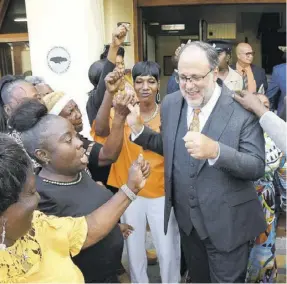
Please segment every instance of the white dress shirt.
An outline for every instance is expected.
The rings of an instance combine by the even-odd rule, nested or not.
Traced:
[[[215,89],[210,99],[207,103],[202,109],[201,107],[201,111],[199,114],[199,120],[200,132],[201,132],[205,125],[217,102],[219,98],[221,93],[221,89],[218,84],[216,84]],[[187,116],[187,126],[189,127],[190,123],[191,124],[193,117],[194,114],[193,107],[192,107],[188,105]]]
[[[221,92],[221,88],[217,83],[214,90],[214,91],[210,99],[207,103],[202,109],[201,107],[201,111],[199,114],[199,124],[200,132],[201,132],[205,125],[217,102],[220,96]],[[191,123],[193,118],[194,112],[194,108],[190,106],[188,106],[187,115],[187,125],[188,127]],[[215,164],[219,157],[220,153],[220,148],[219,146],[218,156],[214,159],[208,159],[208,162],[211,166]]]
[[[201,111],[199,114],[199,120],[200,132],[201,132],[205,125],[217,102],[220,96],[221,92],[221,87],[217,84],[216,83],[214,91],[210,99],[207,103],[202,109],[201,107]],[[192,121],[194,113],[194,108],[188,105],[187,116],[187,124],[188,128],[189,126]],[[210,165],[214,165],[218,159],[220,155],[220,148],[219,146],[218,156],[214,159],[208,159],[209,166]],[[133,141],[137,139],[142,133],[144,129],[144,126],[141,131],[136,135],[132,133],[131,136],[131,140]]]

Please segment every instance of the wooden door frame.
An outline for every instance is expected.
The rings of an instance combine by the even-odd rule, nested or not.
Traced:
[[[16,33],[12,34],[0,34],[0,43],[6,43],[23,42],[28,42],[29,40],[28,33]]]
[[[229,4],[286,4],[286,0],[133,0],[133,19],[134,25],[133,29],[134,33],[134,54],[135,62],[141,61],[143,57],[142,42],[143,44],[142,25],[142,8],[145,7],[168,6],[172,6],[195,5],[199,5],[199,4],[203,5],[222,4],[220,5]]]
[[[133,21],[134,25],[133,29],[134,35],[134,55],[135,63],[142,60],[143,56],[142,44],[143,40],[142,33],[142,10],[138,5],[138,0],[133,0]]]

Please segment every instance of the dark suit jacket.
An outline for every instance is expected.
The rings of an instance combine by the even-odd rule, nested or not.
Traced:
[[[262,84],[263,84],[265,92],[267,91],[268,86],[266,74],[264,69],[255,65],[251,64],[251,69],[253,73],[254,78],[256,82],[257,92]],[[231,65],[230,67],[235,70],[236,70],[236,65]]]
[[[167,93],[165,94],[170,94],[175,92],[179,90],[179,84],[176,82],[175,77],[175,73],[176,75],[175,70],[172,75],[170,77],[168,81],[167,88]]]
[[[271,79],[269,83],[268,89],[266,94],[269,99],[273,99],[280,91],[279,101],[278,99],[278,104],[276,107],[277,111],[278,109],[278,114],[280,114],[284,108],[284,100],[286,96],[286,63],[285,63],[278,65],[274,66]]]
[[[225,87],[211,115],[212,117],[209,128],[202,133],[220,143],[220,155],[214,166],[210,166],[206,160],[200,161],[197,173],[196,187],[200,208],[209,237],[216,248],[222,251],[230,251],[254,238],[264,231],[266,226],[265,219],[252,180],[256,180],[264,175],[265,161],[265,146],[262,130],[255,116],[244,109],[232,99],[230,91]],[[161,133],[157,133],[146,127],[143,132],[134,142],[165,157],[165,188],[166,192],[165,215],[165,233],[167,230],[168,222],[173,201],[173,191],[176,190],[172,178],[174,147],[183,100],[180,90],[165,97],[161,106]]]

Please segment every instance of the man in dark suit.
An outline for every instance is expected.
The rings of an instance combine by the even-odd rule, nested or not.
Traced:
[[[172,59],[172,63],[174,71],[173,72],[168,81],[167,86],[167,90],[166,94],[170,94],[175,92],[179,90],[179,86],[176,81],[175,79],[176,75],[176,71],[178,63],[177,60],[178,60],[176,56],[174,55],[173,54],[171,61]]]
[[[285,63],[278,65],[274,66],[270,83],[269,84],[266,94],[269,99],[272,99],[277,96],[277,93],[279,95],[278,99],[277,104],[274,109],[277,109],[277,113],[280,114],[284,108],[285,101],[286,97],[286,63]]]
[[[266,75],[264,69],[252,64],[255,53],[252,48],[248,43],[239,43],[236,48],[237,61],[236,65],[230,66],[235,70],[242,75],[244,84],[244,90],[254,93],[262,90],[263,86],[266,93],[268,85]]]
[[[166,192],[165,217],[165,232],[167,231],[170,213],[173,206],[180,230],[183,248],[192,282],[244,282],[248,258],[248,242],[265,230],[265,219],[252,180],[256,180],[264,175],[265,157],[263,134],[257,119],[233,100],[232,94],[226,87],[220,88],[216,82],[218,75],[218,56],[216,50],[207,43],[199,42],[192,42],[184,47],[180,54],[177,79],[181,90],[165,97],[161,106],[161,133],[157,133],[144,126],[138,112],[138,106],[129,106],[131,112],[127,119],[132,131],[131,139],[136,143],[165,157],[165,188]]]

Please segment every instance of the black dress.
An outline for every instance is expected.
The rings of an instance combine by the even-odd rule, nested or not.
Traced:
[[[88,168],[94,181],[99,181],[106,185],[108,178],[111,166],[112,165],[107,166],[99,167],[98,163],[99,153],[102,147],[102,145],[96,142],[93,142],[83,136],[79,134],[80,139],[83,143],[83,147],[86,151],[87,150],[90,144],[94,143],[90,153],[89,158]]]
[[[82,179],[78,184],[65,186],[56,185],[44,182],[42,178],[38,176],[36,178],[36,186],[41,198],[39,205],[39,210],[49,215],[55,215],[60,217],[67,216],[78,217],[87,215],[105,203],[112,197],[112,193],[107,189],[97,184],[90,177],[84,170],[82,173]],[[83,250],[80,254],[73,258],[74,263],[79,267],[83,274],[86,282],[103,283],[107,283],[118,282],[116,276],[117,270],[120,266],[123,247],[123,236],[117,224],[112,231],[102,240],[88,249]]]
[[[95,142],[90,153],[89,160],[88,168],[94,181],[99,181],[103,183],[114,195],[118,190],[117,188],[107,185],[107,183],[111,167],[111,165],[100,167],[98,165],[98,158],[100,150],[102,147],[102,145],[96,142]],[[79,137],[83,143],[83,148],[87,150],[89,146],[93,142],[89,140],[83,136],[79,134]]]

